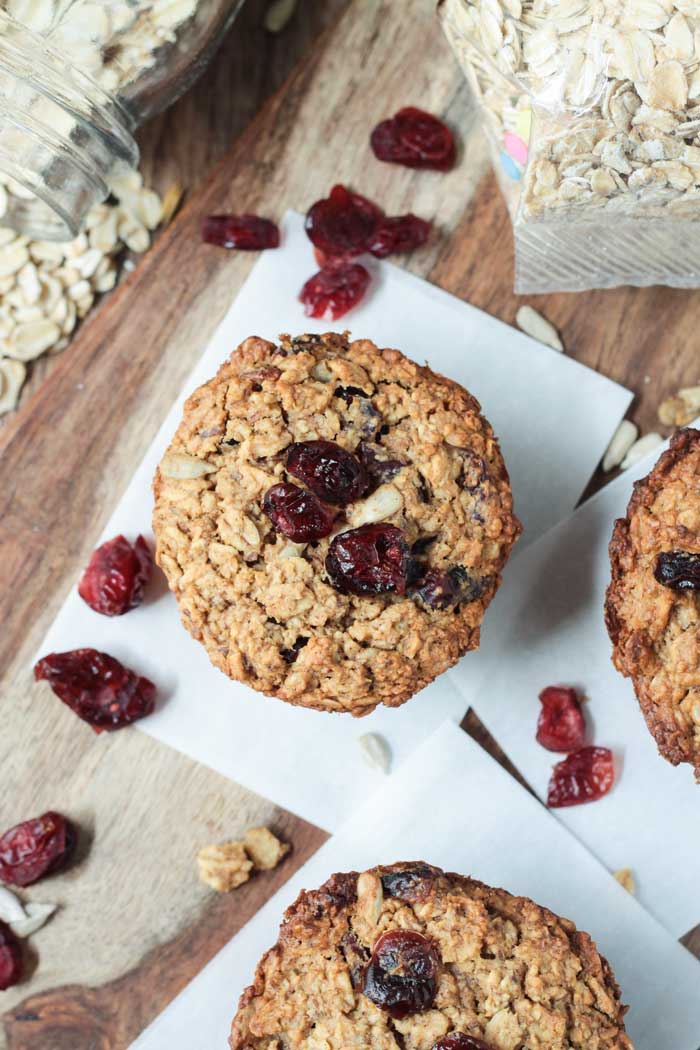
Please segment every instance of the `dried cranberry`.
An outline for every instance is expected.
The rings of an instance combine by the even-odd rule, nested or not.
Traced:
[[[394,1018],[400,1019],[410,1014],[429,1010],[433,1005],[437,989],[437,977],[440,960],[433,942],[419,933],[406,930],[394,930],[383,934],[375,944],[370,962],[365,973],[363,992],[368,998]]]
[[[407,463],[397,459],[390,459],[382,460],[378,459],[377,454],[370,446],[362,442],[358,449],[358,454],[373,485],[380,485],[394,478]]]
[[[94,611],[107,616],[122,615],[140,604],[143,598],[143,591],[151,576],[153,565],[151,550],[143,536],[139,536],[133,546],[122,534],[100,545],[93,553],[78,587],[78,592],[83,599]]]
[[[49,811],[37,818],[28,820],[10,829],[0,837],[0,879],[7,884],[24,887],[32,884],[64,864],[70,857],[75,847],[76,837],[73,827],[67,819],[57,812]]]
[[[366,268],[360,264],[343,263],[337,266],[322,269],[315,274],[304,284],[299,297],[304,306],[306,315],[311,317],[328,321],[338,320],[359,303],[364,297],[370,282],[370,275]]]
[[[295,662],[301,649],[308,643],[309,639],[308,637],[299,636],[295,641],[290,649],[284,649],[279,652],[285,662],[291,664]]]
[[[277,530],[293,541],[302,543],[320,539],[332,532],[334,517],[333,513],[324,506],[315,494],[288,483],[281,483],[270,488],[265,494],[263,508]]]
[[[288,449],[286,461],[286,470],[301,481],[322,500],[336,505],[345,506],[361,497],[367,488],[367,475],[363,465],[358,459],[335,442],[324,440],[294,443]]]
[[[388,872],[381,876],[382,887],[386,896],[410,902],[414,902],[423,898],[427,893],[431,882],[440,874],[438,870],[426,864],[415,864],[410,867],[403,869],[398,869]]]
[[[569,752],[582,748],[585,738],[586,727],[580,703],[573,688],[552,686],[544,689],[539,695],[542,706],[538,720],[536,738],[539,743],[548,750],[556,752]]]
[[[111,656],[93,649],[87,648],[67,652],[50,654],[37,662],[34,669],[35,680],[47,680],[56,695],[96,732],[116,730],[152,713],[155,706],[156,688],[151,681],[138,675]]]
[[[453,167],[456,155],[455,141],[452,132],[443,122],[433,115],[414,107],[407,107],[398,111],[393,118],[384,121],[377,125],[371,134],[371,145],[376,157],[380,160],[413,168],[433,169],[446,171]]]
[[[433,569],[428,571],[420,578],[412,591],[411,596],[419,599],[431,608],[442,610],[452,607],[459,603],[462,597],[462,592],[458,580],[449,573]]]
[[[321,199],[311,206],[306,216],[305,229],[313,245],[327,256],[349,258],[365,251],[382,218],[382,212],[375,204],[364,197],[351,191],[339,183],[333,187],[328,198]]]
[[[23,968],[22,953],[19,941],[9,926],[5,923],[0,921],[0,991],[5,990],[21,981],[23,974]]]
[[[674,550],[660,553],[657,558],[654,570],[655,579],[661,584],[676,591],[690,590],[695,591],[700,590],[700,554],[679,550]]]
[[[431,231],[431,223],[421,219],[411,213],[404,216],[386,217],[382,220],[373,236],[368,243],[367,250],[377,258],[384,258],[392,254],[408,253],[421,246],[426,242]]]
[[[451,1033],[441,1039],[433,1046],[432,1050],[493,1050],[487,1043],[480,1039],[463,1033]]]
[[[571,806],[598,800],[610,791],[614,782],[614,768],[612,752],[606,748],[588,746],[581,748],[569,755],[561,762],[554,766],[548,789],[547,805],[551,808]]]
[[[201,233],[203,242],[226,248],[250,251],[277,248],[280,242],[279,230],[276,224],[267,219],[248,214],[241,215],[215,215],[206,217],[202,222]]]
[[[409,563],[409,549],[401,529],[391,525],[369,524],[340,534],[332,540],[326,560],[326,568],[332,584],[339,591],[356,595],[375,594],[394,592],[401,594],[405,593]]]

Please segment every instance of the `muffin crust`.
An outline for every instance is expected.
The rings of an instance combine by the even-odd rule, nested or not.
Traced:
[[[613,646],[612,659],[617,669],[632,681],[645,720],[662,756],[673,764],[690,763],[700,775],[700,591],[677,591],[657,581],[654,572],[659,554],[676,550],[700,554],[700,431],[690,429],[678,431],[649,475],[636,483],[625,517],[616,521],[610,545],[611,581],[606,593],[605,620]]]
[[[482,1040],[493,1050],[633,1050],[622,1023],[625,1012],[613,974],[588,934],[531,901],[419,862],[377,867],[365,873],[334,874],[318,891],[304,891],[286,913],[276,945],[261,959],[252,985],[242,994],[230,1037],[230,1050],[346,1050],[350,1046],[383,1050],[430,1050],[444,1035],[459,1032]],[[438,955],[437,990],[431,1007],[396,1020],[367,996],[367,968],[376,942],[384,933],[407,929],[428,938]]]
[[[379,349],[371,342],[331,333],[323,336],[281,337],[279,346],[253,336],[240,345],[212,379],[188,398],[182,420],[154,480],[157,559],[178,599],[183,623],[224,673],[263,692],[306,707],[364,715],[380,704],[399,706],[478,644],[481,619],[499,584],[502,568],[521,527],[513,513],[510,485],[497,441],[476,400],[457,384],[413,363],[395,349]],[[411,593],[356,596],[339,592],[328,578],[325,563],[330,537],[308,544],[293,543],[277,532],[263,510],[263,497],[272,485],[297,480],[285,473],[285,453],[292,443],[323,439],[335,442],[354,455],[361,446],[371,458],[397,463],[395,474],[366,498],[345,507],[336,522],[336,533],[372,520],[399,527],[425,569],[459,572],[461,600],[450,608],[432,608]]]

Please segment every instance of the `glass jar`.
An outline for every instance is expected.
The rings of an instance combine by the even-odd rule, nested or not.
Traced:
[[[9,190],[2,223],[38,239],[66,240],[76,236],[89,209],[108,195],[111,180],[138,164],[138,149],[133,136],[136,126],[174,101],[201,72],[244,0],[5,0],[0,3],[0,178]]]

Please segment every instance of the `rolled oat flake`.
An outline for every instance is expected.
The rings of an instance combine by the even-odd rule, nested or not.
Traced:
[[[497,172],[514,224],[516,251],[516,291],[534,292],[659,283],[690,288],[700,285],[700,241],[694,227],[700,216],[700,6],[693,0],[440,0],[439,8],[446,33],[477,98]]]

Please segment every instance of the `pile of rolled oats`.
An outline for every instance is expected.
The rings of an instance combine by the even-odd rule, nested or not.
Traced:
[[[152,231],[172,216],[180,196],[178,191],[169,191],[162,202],[155,191],[145,188],[138,172],[131,172],[113,184],[113,198],[92,208],[87,218],[85,230],[75,239],[66,243],[32,240],[0,225],[0,414],[10,411],[17,403],[28,363],[46,352],[54,353],[66,348],[77,324],[89,311],[98,295],[113,288],[117,281],[125,251],[142,253],[150,246]],[[9,185],[0,181],[0,223]],[[20,195],[27,192],[15,184],[11,191]]]
[[[82,70],[89,73],[106,91],[119,94],[155,64],[160,49],[176,42],[178,32],[194,18],[200,0],[68,0],[5,0],[0,7],[26,27],[46,37],[53,47]]]
[[[444,27],[479,100],[497,159],[497,170],[516,224],[559,223],[559,233],[566,224],[606,221],[611,213],[623,220],[700,219],[700,3],[696,0],[441,0]],[[667,282],[697,284],[700,274],[690,279]],[[649,283],[641,271],[637,283]]]

